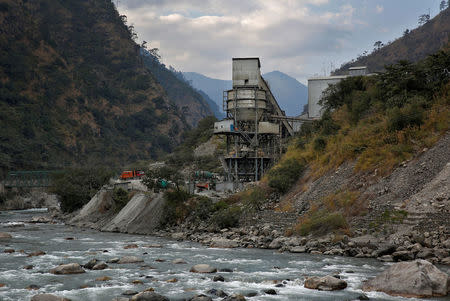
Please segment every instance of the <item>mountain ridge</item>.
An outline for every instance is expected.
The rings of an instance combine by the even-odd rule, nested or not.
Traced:
[[[32,1],[0,0],[0,125],[2,129],[0,136],[0,176],[9,170],[22,169],[61,169],[68,166],[94,166],[99,165],[120,166],[139,160],[155,158],[170,151],[182,141],[184,132],[201,118],[211,114],[209,107],[199,94],[194,92],[188,85],[173,82],[180,90],[182,96],[188,89],[191,96],[184,98],[190,114],[183,113],[177,101],[161,84],[151,68],[146,67],[140,54],[141,46],[135,42],[135,33],[132,26],[127,26],[125,16],[120,15],[111,1],[42,0]]]
[[[303,107],[307,102],[307,87],[292,77],[280,71],[272,71],[262,75],[268,83],[281,108],[290,116],[295,116],[300,115],[303,111]],[[201,90],[207,94],[211,99],[215,101],[218,106],[222,108],[222,98],[223,92],[232,88],[232,80],[223,80],[211,78],[196,72],[183,72],[183,75],[186,79],[196,89]]]
[[[403,35],[391,43],[373,51],[371,54],[359,56],[356,60],[345,63],[338,69],[331,73],[335,75],[340,75],[347,74],[349,67],[362,66],[367,66],[370,72],[381,72],[385,71],[385,66],[397,63],[401,60],[406,60],[413,63],[417,62],[436,52],[447,44],[450,40],[450,8],[447,7],[431,20],[419,27],[412,30],[406,30]]]

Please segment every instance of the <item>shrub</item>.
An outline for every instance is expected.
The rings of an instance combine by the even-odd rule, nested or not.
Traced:
[[[130,199],[129,193],[125,190],[124,189],[119,187],[119,188],[114,189],[112,197],[116,205],[116,210],[119,211],[124,207],[126,206]]]
[[[296,232],[303,236],[310,234],[323,235],[328,233],[332,231],[343,230],[348,229],[348,225],[344,217],[339,213],[330,213],[325,210],[319,210],[310,216],[303,219],[299,223],[296,227]]]
[[[284,161],[278,166],[274,168],[269,171],[268,176],[269,181],[268,184],[270,187],[281,193],[287,192],[299,178],[302,173],[305,165],[294,159],[288,159]]]
[[[207,197],[201,196],[202,197],[198,197],[197,202],[193,211],[192,216],[196,219],[202,221],[208,220],[211,216],[213,212],[217,211],[215,205],[212,201],[212,200]]]
[[[316,151],[320,152],[325,150],[327,142],[326,141],[323,137],[319,136],[320,137],[316,137],[313,142],[313,149]]]
[[[241,210],[238,206],[233,206],[216,212],[212,218],[212,222],[216,225],[221,229],[226,228],[230,228],[235,227],[239,225],[239,221],[241,214]]]
[[[173,225],[182,222],[188,213],[188,209],[187,202],[191,196],[189,193],[181,189],[177,189],[173,190],[169,190],[164,193],[164,198],[166,202],[164,207],[163,214],[162,225]]]
[[[110,170],[102,168],[75,168],[73,169],[69,169],[57,174],[53,175],[52,180],[52,186],[51,191],[58,195],[60,198],[62,212],[71,212],[81,208],[85,204],[89,201],[102,186],[107,183],[114,173]]]
[[[424,110],[417,102],[413,102],[415,103],[409,104],[402,108],[395,107],[388,111],[388,130],[392,132],[401,130],[409,126],[420,126],[423,122]]]

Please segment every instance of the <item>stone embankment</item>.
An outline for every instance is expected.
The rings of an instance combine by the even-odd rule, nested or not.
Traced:
[[[180,240],[188,240],[201,243],[210,247],[223,248],[251,248],[272,249],[281,252],[304,253],[346,256],[361,258],[375,258],[384,262],[410,261],[416,259],[423,259],[433,263],[450,265],[450,239],[447,234],[448,229],[442,226],[435,231],[422,233],[418,231],[414,231],[400,235],[396,233],[387,237],[377,237],[370,235],[354,237],[331,235],[318,238],[312,236],[304,237],[293,236],[289,237],[285,236],[278,230],[274,230],[270,223],[261,228],[252,226],[239,228],[226,229],[216,232],[208,232],[205,227],[194,227],[187,225],[183,225],[170,231],[155,231],[154,235]]]

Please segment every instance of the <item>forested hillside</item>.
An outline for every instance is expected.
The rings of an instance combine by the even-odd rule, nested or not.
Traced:
[[[212,113],[201,97],[192,95],[185,100],[179,96],[173,103],[162,86],[144,64],[139,45],[135,43],[136,34],[132,26],[127,26],[125,17],[119,15],[111,1],[80,0],[0,0],[0,171],[15,169],[58,169],[68,165],[94,165],[98,163],[120,165],[139,159],[156,158],[159,154],[170,151],[180,142],[183,132],[198,120]],[[188,106],[186,119],[176,104]],[[183,95],[183,87],[175,93]]]
[[[333,74],[345,74],[350,66],[367,66],[371,72],[383,72],[385,66],[399,62],[401,60],[406,60],[410,62],[417,62],[434,53],[440,49],[449,42],[450,28],[450,8],[446,8],[438,15],[421,26],[413,30],[406,29],[403,36],[388,44],[383,47],[376,48],[373,52],[367,55],[362,55],[357,59],[342,65],[340,69],[336,70]]]

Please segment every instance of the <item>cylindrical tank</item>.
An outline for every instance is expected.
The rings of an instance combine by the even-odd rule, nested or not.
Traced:
[[[236,120],[242,121],[255,120],[255,114],[257,114],[258,120],[262,114],[267,107],[265,90],[260,89],[248,88],[237,88],[239,89],[231,90],[227,91],[227,110],[234,116],[236,111]]]

